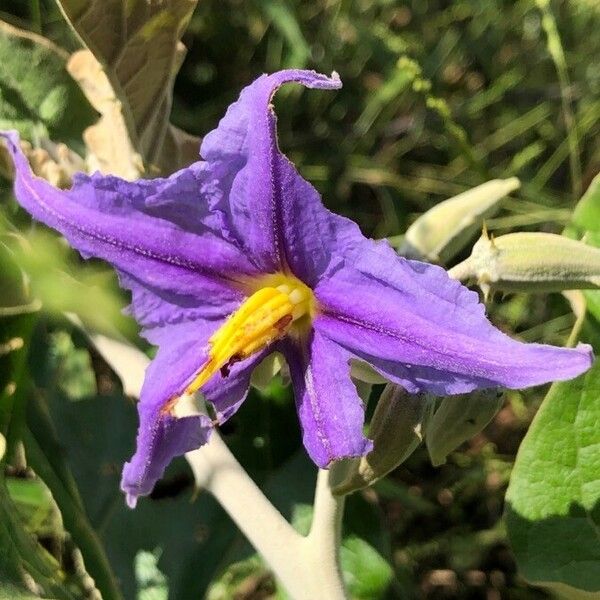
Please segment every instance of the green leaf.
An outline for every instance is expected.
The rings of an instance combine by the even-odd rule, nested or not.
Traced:
[[[577,205],[573,215],[573,224],[580,230],[579,234],[585,234],[586,241],[591,244],[600,247],[600,175],[597,175],[591,183]],[[586,298],[587,306],[589,313],[595,317],[598,322],[600,322],[600,291],[585,291],[584,294]]]
[[[3,584],[11,584],[11,589],[13,585],[23,597],[28,598],[24,584],[25,573],[30,576],[40,588],[43,596],[50,596],[62,600],[74,600],[72,593],[64,584],[64,575],[56,562],[36,541],[25,529],[14,504],[8,495],[3,477],[0,473],[0,599],[5,590],[1,589]]]
[[[26,530],[39,537],[48,536],[55,534],[62,535],[62,529],[59,516],[51,495],[47,487],[37,478],[7,477],[5,481],[9,496],[16,507]]]
[[[352,598],[359,600],[371,600],[382,598],[393,580],[393,570],[386,560],[369,544],[356,536],[349,536],[343,540],[341,550],[341,563],[344,579]]]
[[[69,75],[65,68],[68,58],[68,54],[41,36],[27,31],[18,29],[0,20],[0,59],[2,66],[0,73],[0,129],[16,129],[27,139],[49,137],[66,140],[80,138],[82,130],[93,122],[94,114],[78,86]]]
[[[139,551],[135,558],[135,569],[136,577],[139,589],[138,596],[138,600],[167,600],[168,596],[168,584],[167,579],[158,567],[158,560],[160,556],[160,551],[151,552],[145,551]]]
[[[232,564],[213,581],[207,593],[206,600],[227,600],[246,595],[249,589],[258,593],[265,591],[271,593],[273,585],[271,581],[272,577],[267,567],[264,562],[258,554],[253,554],[249,558]],[[286,598],[287,594],[283,590],[280,594],[281,598]]]
[[[198,0],[170,0],[163,2],[148,2],[144,0],[58,0],[58,4],[74,29],[102,67],[116,98],[121,104],[125,125],[133,147],[147,163],[156,164],[161,161],[160,150],[169,131],[168,120],[171,108],[173,80],[183,60],[185,49],[180,40]]]
[[[66,462],[62,441],[57,436],[43,399],[35,391],[28,402],[27,421],[28,428],[23,431],[23,439],[28,463],[49,488],[56,503],[60,509],[65,528],[81,551],[88,572],[94,579],[97,587],[105,600],[118,600],[122,597],[100,541],[90,523],[76,483]],[[42,363],[34,353],[31,360],[40,368]],[[34,342],[33,347],[40,345]]]
[[[24,398],[21,385],[26,379],[27,372],[26,363],[28,345],[37,316],[40,303],[30,303],[26,288],[26,280],[18,266],[14,256],[4,244],[0,244],[0,288],[2,292],[0,299],[0,432],[5,440],[6,460],[10,459],[14,447],[19,438],[19,432],[23,419]],[[1,453],[0,464],[3,464],[5,451]]]
[[[40,600],[40,596],[34,594],[25,588],[20,586],[16,586],[5,582],[0,582],[0,600]]]
[[[538,412],[519,450],[506,498],[506,516],[508,532],[520,570],[528,581],[574,598],[598,597],[600,593],[600,401],[600,362],[596,361],[592,369],[585,374],[573,380],[553,385]]]
[[[600,231],[600,175],[597,175],[591,183],[587,190],[581,198],[575,209],[573,216],[573,223],[579,228],[584,231]]]
[[[130,334],[136,331],[134,322],[121,314],[124,302],[120,295],[114,274],[104,267],[93,264],[84,264],[74,260],[72,251],[55,235],[44,229],[34,229],[26,236],[6,235],[8,252],[26,275],[26,279],[32,296],[40,301],[46,311],[60,315],[65,312],[76,314],[82,321],[98,330],[113,333],[119,331]],[[0,282],[9,275],[4,275],[5,265],[0,261]],[[0,260],[4,261],[2,246],[0,246]],[[15,276],[11,276],[11,281],[15,281]],[[16,285],[8,289],[14,290]]]

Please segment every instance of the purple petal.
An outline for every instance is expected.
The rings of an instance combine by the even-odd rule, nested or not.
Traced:
[[[321,307],[321,313],[314,322],[315,329],[344,346],[357,357],[373,365],[381,374],[413,391],[426,390],[438,394],[464,393],[479,388],[500,385],[510,388],[521,388],[551,381],[573,378],[589,368],[593,359],[591,348],[585,344],[573,349],[536,344],[525,344],[512,339],[494,327],[488,320],[476,294],[448,277],[444,270],[436,266],[401,259],[386,243],[365,242],[353,256],[354,266],[345,263],[320,282],[315,292]]]
[[[289,365],[302,432],[303,441],[307,451],[314,462],[321,468],[327,468],[333,461],[367,454],[372,448],[372,442],[363,435],[364,414],[365,408],[350,377],[349,361],[351,357],[350,353],[318,332],[314,332],[308,344],[300,345],[292,341],[282,345],[282,350]]]
[[[15,194],[20,204],[37,219],[61,232],[84,257],[96,256],[103,259],[150,288],[185,295],[193,294],[203,299],[214,293],[219,294],[239,285],[238,277],[257,273],[256,267],[240,249],[220,236],[219,219],[209,211],[208,201],[202,199],[201,188],[206,185],[203,165],[194,165],[176,173],[167,179],[144,180],[129,182],[110,176],[78,174],[71,191],[58,190],[44,180],[33,175],[26,158],[20,150],[18,135],[13,132],[0,134],[6,141],[16,166]]]
[[[202,387],[201,392],[205,399],[214,406],[218,423],[221,424],[228,420],[239,408],[247,396],[249,390],[252,371],[269,352],[268,348],[230,367],[227,374],[217,373]]]
[[[132,301],[128,311],[143,328],[141,334],[150,342],[157,345],[161,329],[166,326],[175,325],[189,321],[197,321],[203,319],[213,320],[226,317],[237,309],[246,297],[241,292],[231,287],[213,282],[207,282],[204,294],[180,293],[162,290],[155,287],[151,287],[127,273],[119,272],[120,285],[130,290],[132,295]]]
[[[138,407],[140,421],[135,453],[130,461],[124,465],[121,487],[126,494],[129,505],[134,506],[138,496],[149,494],[171,460],[206,443],[212,429],[211,419],[202,415],[178,418],[164,412],[164,408],[169,400],[180,395],[207,358],[208,339],[221,322],[199,321],[175,325],[155,330],[155,342],[161,345],[157,355],[147,369]]]
[[[180,395],[207,359],[208,339],[224,321],[201,320],[196,322],[186,322],[176,325],[170,325],[150,330],[152,341],[160,346],[159,352],[147,370],[138,408],[140,419],[135,455],[124,467],[121,487],[126,494],[130,505],[135,505],[137,496],[149,494],[172,459],[198,447],[207,442],[213,427],[211,419],[203,415],[181,417],[177,418],[165,413],[164,408],[169,400]],[[201,389],[202,395],[214,406],[218,422],[223,423],[235,413],[247,396],[252,370],[264,357],[268,349],[232,366],[228,374],[219,373],[212,377]]]
[[[343,244],[344,239],[360,234],[357,226],[350,221],[334,215],[324,208],[316,190],[298,174],[292,163],[281,152],[277,145],[276,121],[271,100],[277,89],[286,82],[296,82],[311,88],[335,89],[342,86],[336,75],[329,78],[311,71],[288,70],[269,75],[263,75],[242,91],[238,100],[232,104],[217,128],[206,136],[201,147],[201,152],[223,193],[220,200],[213,204],[214,209],[220,211],[231,235],[240,241],[255,258],[266,272],[289,269],[309,285],[315,283],[318,277],[328,266],[332,256],[332,245]]]

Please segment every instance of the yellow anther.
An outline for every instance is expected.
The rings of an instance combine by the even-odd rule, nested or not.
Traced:
[[[306,315],[312,315],[313,309],[312,291],[296,279],[283,276],[273,276],[261,287],[249,296],[246,300],[209,339],[210,350],[208,359],[189,386],[184,390],[187,395],[197,391],[219,370],[226,374],[229,367],[236,362],[244,359],[261,350],[276,340],[284,336],[294,327],[294,323]]]

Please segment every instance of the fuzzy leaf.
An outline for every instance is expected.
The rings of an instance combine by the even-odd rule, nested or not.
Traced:
[[[573,222],[576,226],[585,231],[600,231],[600,175],[597,175],[592,182],[580,200],[573,214]]]
[[[51,137],[66,140],[79,137],[83,129],[93,121],[94,113],[75,83],[65,69],[68,54],[41,36],[14,27],[0,20],[0,60],[2,64],[0,71],[0,129],[16,129],[26,138],[31,139],[35,137]]]
[[[413,255],[444,263],[452,258],[464,247],[471,237],[481,226],[484,219],[496,213],[500,207],[500,200],[520,186],[519,180],[515,177],[506,180],[498,179],[492,180],[442,202],[433,207],[416,220],[407,230],[405,238],[405,247],[400,249],[401,254]]]
[[[569,598],[597,598],[600,594],[600,402],[600,361],[592,369],[578,378],[554,385],[543,402],[519,450],[506,498],[507,505],[506,514],[508,532],[520,570],[528,581],[548,588]]]
[[[121,104],[123,119],[132,145],[147,163],[154,164],[160,161],[160,150],[169,128],[168,123],[172,97],[172,83],[185,55],[185,49],[180,40],[198,0],[168,0],[160,2],[148,2],[144,0],[57,0],[62,11],[84,43],[101,65],[115,96]],[[96,145],[107,141],[109,135],[102,135]]]

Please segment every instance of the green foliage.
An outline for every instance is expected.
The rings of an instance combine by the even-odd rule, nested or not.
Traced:
[[[84,128],[92,122],[93,112],[79,88],[68,74],[65,68],[68,54],[43,37],[11,26],[0,21],[0,59],[3,65],[0,74],[0,128],[4,130],[9,129],[16,129],[27,139],[49,138],[77,143]]]
[[[587,190],[577,205],[573,214],[573,226],[578,229],[578,234],[585,236],[586,241],[591,244],[600,247],[600,175],[597,175],[590,184]],[[600,290],[596,291],[585,291],[588,311],[600,322]]]
[[[590,184],[587,190],[575,208],[573,215],[573,224],[584,232],[589,231],[596,232],[600,231],[600,175],[598,175]]]
[[[197,135],[210,131],[240,88],[259,73],[289,66],[340,72],[345,88],[334,94],[285,89],[277,98],[282,147],[323,193],[328,206],[357,220],[367,234],[403,242],[402,232],[431,206],[490,180],[519,176],[523,187],[487,217],[489,229],[503,234],[516,228],[559,232],[572,219],[571,236],[600,247],[600,179],[593,180],[600,163],[600,72],[592,59],[600,54],[600,12],[592,0],[537,2],[459,0],[397,3],[377,0],[300,2],[206,0],[177,0],[168,2],[60,0],[61,8],[107,77],[96,125],[113,134],[120,121],[129,138],[125,159],[137,175],[144,161],[147,175],[170,170],[197,155],[197,139],[183,149],[181,133],[167,125],[172,103],[172,121]],[[182,462],[174,464],[154,495],[133,512],[125,508],[118,486],[121,465],[131,454],[136,424],[134,407],[86,337],[61,315],[74,312],[88,327],[136,338],[132,323],[119,314],[127,301],[105,268],[81,262],[59,239],[30,224],[0,189],[0,431],[7,441],[0,491],[0,598],[88,598],[91,574],[105,597],[195,599],[206,594],[277,594],[271,575],[216,503],[205,494],[194,495],[190,473]],[[517,580],[499,515],[512,461],[542,393],[508,393],[508,403],[489,427],[450,452],[443,467],[433,470],[424,448],[417,449],[400,468],[363,494],[348,497],[343,563],[354,597],[544,597]],[[558,566],[552,590],[575,597],[593,585],[599,559],[584,543],[597,527],[597,484],[591,471],[598,459],[575,461],[574,439],[596,435],[598,368],[589,376],[553,388],[522,447],[511,486],[508,527],[520,568],[531,582],[549,582],[548,567]],[[64,68],[70,52],[78,47],[53,1],[5,1],[2,18],[46,37],[1,26],[0,127],[18,127],[35,145],[42,138],[67,141],[76,151],[84,147],[80,136],[97,117]],[[284,515],[309,526],[314,470],[303,455],[289,391],[278,376],[253,395],[229,425],[227,443]],[[564,343],[575,319],[560,296],[516,296],[488,306],[494,322],[530,341]],[[432,250],[450,265],[460,259],[483,215],[475,208],[471,223],[458,220]],[[90,100],[94,96],[84,82],[101,80],[91,61],[77,75]],[[588,312],[600,321],[600,292],[585,291]],[[112,149],[87,130],[88,156]],[[578,186],[594,180],[573,213]],[[567,552],[581,561],[559,568]],[[186,59],[179,43],[188,22]],[[116,98],[124,109],[106,119]]]
[[[596,364],[590,371],[576,379],[554,385],[538,412],[520,449],[507,493],[507,526],[512,545],[523,574],[529,581],[549,588],[573,598],[597,597],[600,592],[600,545],[597,540],[600,527],[600,431],[598,425],[600,418],[600,364]]]
[[[198,0],[171,0],[166,3],[151,3],[141,0],[115,0],[105,1],[59,0],[58,4],[74,29],[102,67],[119,105],[132,146],[148,165],[162,166],[166,163],[173,167],[173,157],[161,152],[173,152],[176,134],[168,127],[172,98],[172,83],[185,55],[185,49],[180,40]],[[97,97],[98,75],[90,70],[94,64],[87,61],[83,72],[78,70],[77,79],[83,82],[88,95],[95,98],[94,104],[103,113],[104,98]],[[110,151],[104,138],[111,133],[107,131],[95,138],[92,150],[101,153],[104,160]],[[116,125],[109,113],[105,116],[107,128]]]
[[[343,540],[341,552],[341,563],[345,581],[352,598],[358,600],[373,600],[383,597],[393,578],[393,571],[387,561],[371,546],[363,540],[355,536],[351,536]]]

